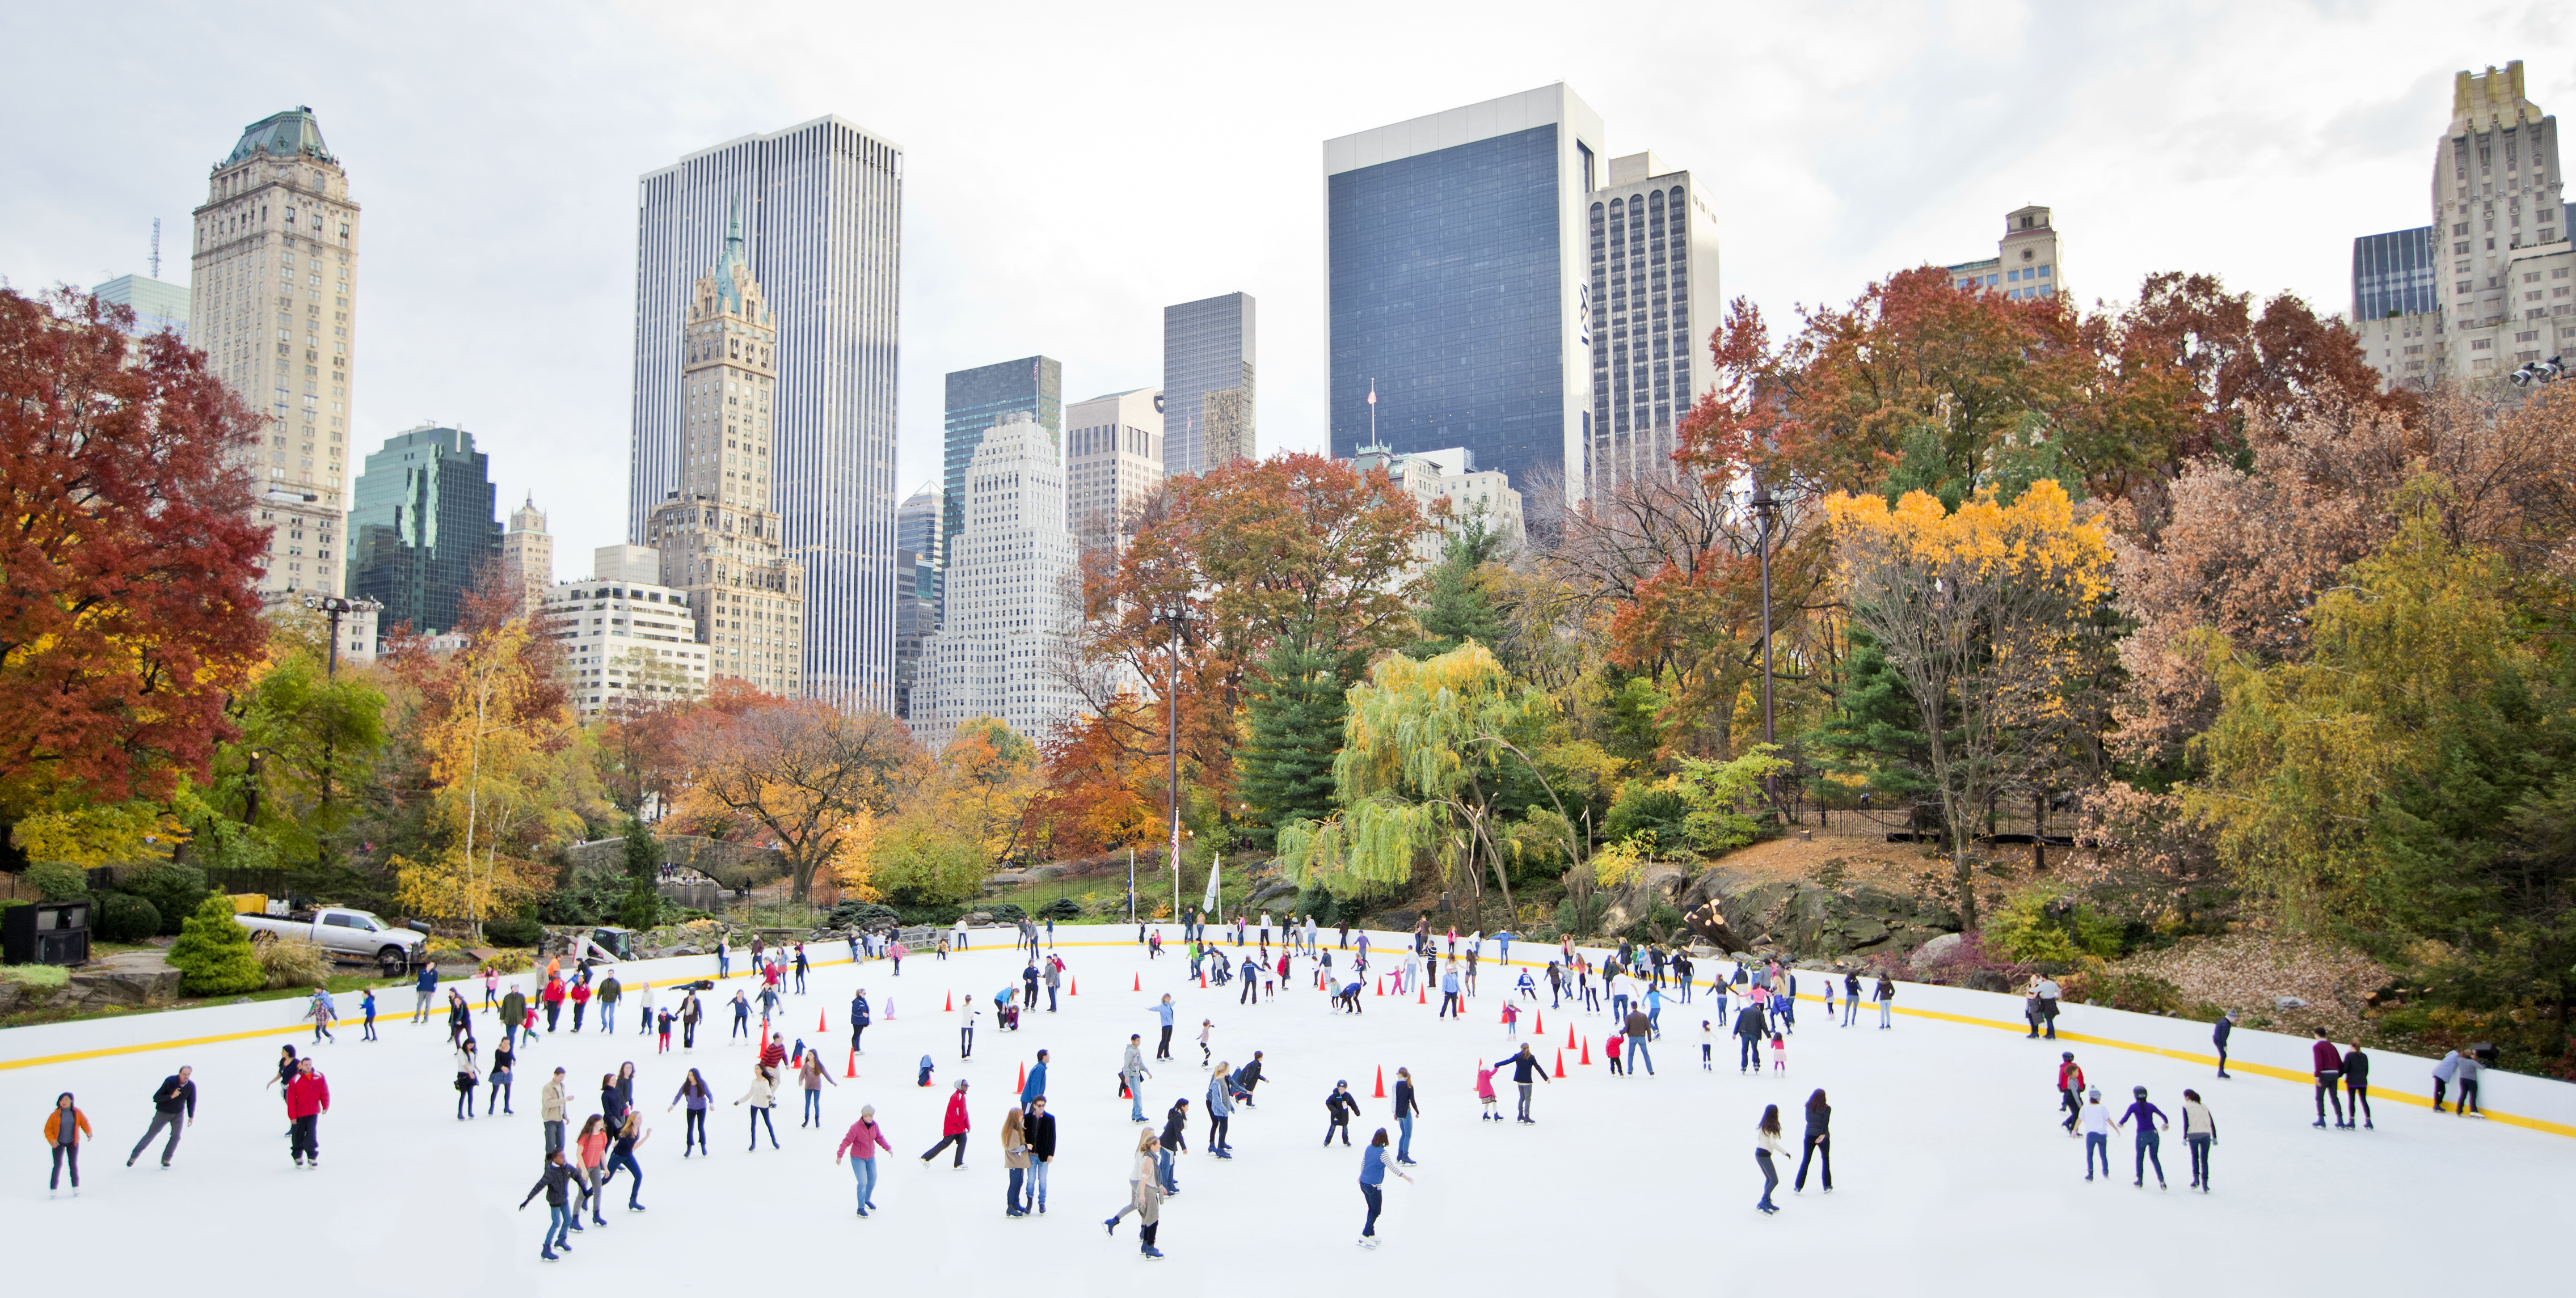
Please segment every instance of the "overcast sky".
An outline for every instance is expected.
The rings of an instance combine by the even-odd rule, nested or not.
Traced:
[[[711,143],[839,113],[905,148],[900,419],[905,490],[936,474],[943,372],[1039,352],[1062,358],[1068,399],[1159,383],[1161,306],[1238,289],[1259,299],[1260,449],[1324,446],[1320,143],[1326,138],[1562,80],[1602,115],[1612,155],[1647,149],[1692,172],[1718,212],[1724,293],[1751,297],[1777,320],[1907,265],[1991,256],[2007,209],[2046,203],[2065,242],[2065,280],[2081,299],[2126,298],[2150,270],[2214,271],[2232,287],[2347,311],[2350,239],[2427,222],[2431,143],[2448,123],[2453,72],[2525,59],[2532,96],[2547,110],[2576,104],[2570,21],[2561,7],[2519,3],[1743,4],[1714,3],[1351,5],[476,4],[328,6],[124,2],[6,7],[0,117],[16,125],[0,164],[0,275],[22,290],[144,271],[152,218],[164,219],[164,279],[186,282],[188,215],[244,126],[280,108],[311,104],[365,214],[355,440],[361,451],[426,418],[462,424],[490,454],[505,510],[530,491],[551,515],[560,578],[587,575],[589,549],[623,539],[637,176]]]

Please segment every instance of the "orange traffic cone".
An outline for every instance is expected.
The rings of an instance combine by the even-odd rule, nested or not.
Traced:
[[[943,1012],[953,1012],[953,992],[946,994],[943,1005]]]
[[[1386,987],[1382,978],[1377,982],[1376,989],[1376,995],[1381,997],[1385,994],[1384,987]]]
[[[1533,1033],[1533,1037],[1544,1037],[1544,1024],[1543,1011],[1536,1011]]]
[[[1386,1098],[1386,1093],[1382,1066],[1377,1066],[1373,1098]]]
[[[1583,1039],[1579,1064],[1583,1066],[1589,1066],[1593,1063],[1589,1049],[1588,1037]]]
[[[769,1045],[769,1033],[765,1020],[761,1026],[759,1034],[758,1055],[764,1059]]]
[[[1141,992],[1141,973],[1135,976],[1133,990]]]
[[[1078,995],[1078,978],[1074,979],[1070,978],[1067,995]]]
[[[1575,1048],[1576,1038],[1574,1030],[1569,1023],[1567,1039],[1563,1048],[1567,1049],[1571,1049]]]
[[[824,1013],[818,1009],[818,1015],[817,1032],[820,1033],[828,1031],[827,1023]]]
[[[1014,1094],[1018,1093],[1025,1089],[1026,1083],[1026,1067],[1024,1061],[1019,1068],[1014,1085]]]
[[[1427,1004],[1427,987],[1421,985],[1417,985],[1417,1004]]]
[[[1199,983],[1200,989],[1205,990],[1207,985],[1205,972],[1203,970],[1199,976]]]
[[[849,1052],[848,1063],[844,1078],[855,1079],[855,1048]]]
[[[1562,1050],[1555,1054],[1554,1074],[1556,1078],[1562,1079],[1566,1077],[1565,1067],[1562,1057]]]

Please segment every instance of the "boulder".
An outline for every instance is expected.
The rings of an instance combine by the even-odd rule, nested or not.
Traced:
[[[1910,963],[1917,969],[1925,968],[1936,962],[1964,942],[1964,935],[1954,933],[1935,937],[1915,948],[1910,957]]]
[[[1802,881],[1748,878],[1720,868],[1711,868],[1675,887],[1678,901],[1693,932],[1725,950],[1776,952],[1817,959],[1880,954],[1907,949],[1956,927],[1956,918],[1935,904],[1868,884],[1842,892]]]

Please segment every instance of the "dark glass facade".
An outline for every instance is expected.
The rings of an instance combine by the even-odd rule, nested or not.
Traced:
[[[1256,341],[1255,304],[1249,294],[1237,293],[1165,307],[1163,367],[1165,473],[1172,476],[1205,472],[1212,465],[1207,452],[1211,418],[1207,396],[1231,390],[1240,392],[1240,406],[1216,413],[1216,418],[1238,420],[1240,427],[1221,430],[1236,449],[1253,453],[1256,403],[1254,354]]]
[[[968,467],[985,434],[1004,415],[1025,410],[1061,444],[1063,425],[1061,362],[1041,355],[947,373],[943,449],[941,555],[949,553],[948,540],[964,529],[963,487]]]
[[[472,434],[453,428],[422,428],[396,435],[368,458],[355,486],[348,526],[348,594],[382,601],[379,625],[388,629],[405,623],[423,635],[454,630],[460,619],[463,596],[484,569],[500,558],[503,530],[496,512],[496,491],[488,476],[488,457],[475,449]]]
[[[906,548],[897,550],[897,586],[894,599],[896,623],[894,687],[896,717],[907,720],[913,719],[912,700],[925,641],[937,630],[937,572],[928,556]]]
[[[1328,176],[1328,267],[1331,449],[1336,458],[1348,458],[1371,437],[1370,390],[1377,391],[1376,437],[1398,453],[1467,447],[1479,469],[1502,470],[1524,491],[1533,469],[1564,469],[1566,356],[1573,343],[1565,337],[1557,124],[1535,128]]]
[[[2427,226],[2355,238],[2353,253],[2352,286],[2355,322],[2435,311],[2439,306],[2433,226]]]

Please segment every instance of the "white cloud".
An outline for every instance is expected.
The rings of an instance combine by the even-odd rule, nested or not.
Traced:
[[[1160,306],[1240,288],[1260,299],[1262,446],[1320,448],[1323,407],[1320,145],[1323,138],[1564,79],[1604,116],[1613,153],[1646,148],[1697,173],[1719,210],[1725,292],[1751,296],[1777,319],[1906,264],[1989,255],[2003,211],[2034,201],[2054,208],[2079,294],[2120,297],[2151,269],[2213,270],[2232,286],[2345,308],[2351,237],[2424,222],[2426,151],[2447,119],[2451,72],[2521,57],[2544,108],[2576,103],[2566,21],[2536,4],[2040,5],[1991,1],[1942,5],[1713,5],[941,6],[471,5],[333,15],[308,6],[157,4],[21,7],[0,23],[15,56],[0,107],[20,127],[0,168],[0,273],[22,289],[141,270],[151,217],[164,217],[168,277],[184,279],[186,215],[243,124],[298,102],[312,104],[366,214],[358,445],[434,415],[472,428],[492,455],[505,506],[530,490],[552,514],[565,576],[623,533],[636,176],[710,143],[838,112],[907,149],[900,479],[907,489],[936,473],[942,373],[1037,351],[1063,358],[1069,398],[1160,381]]]

